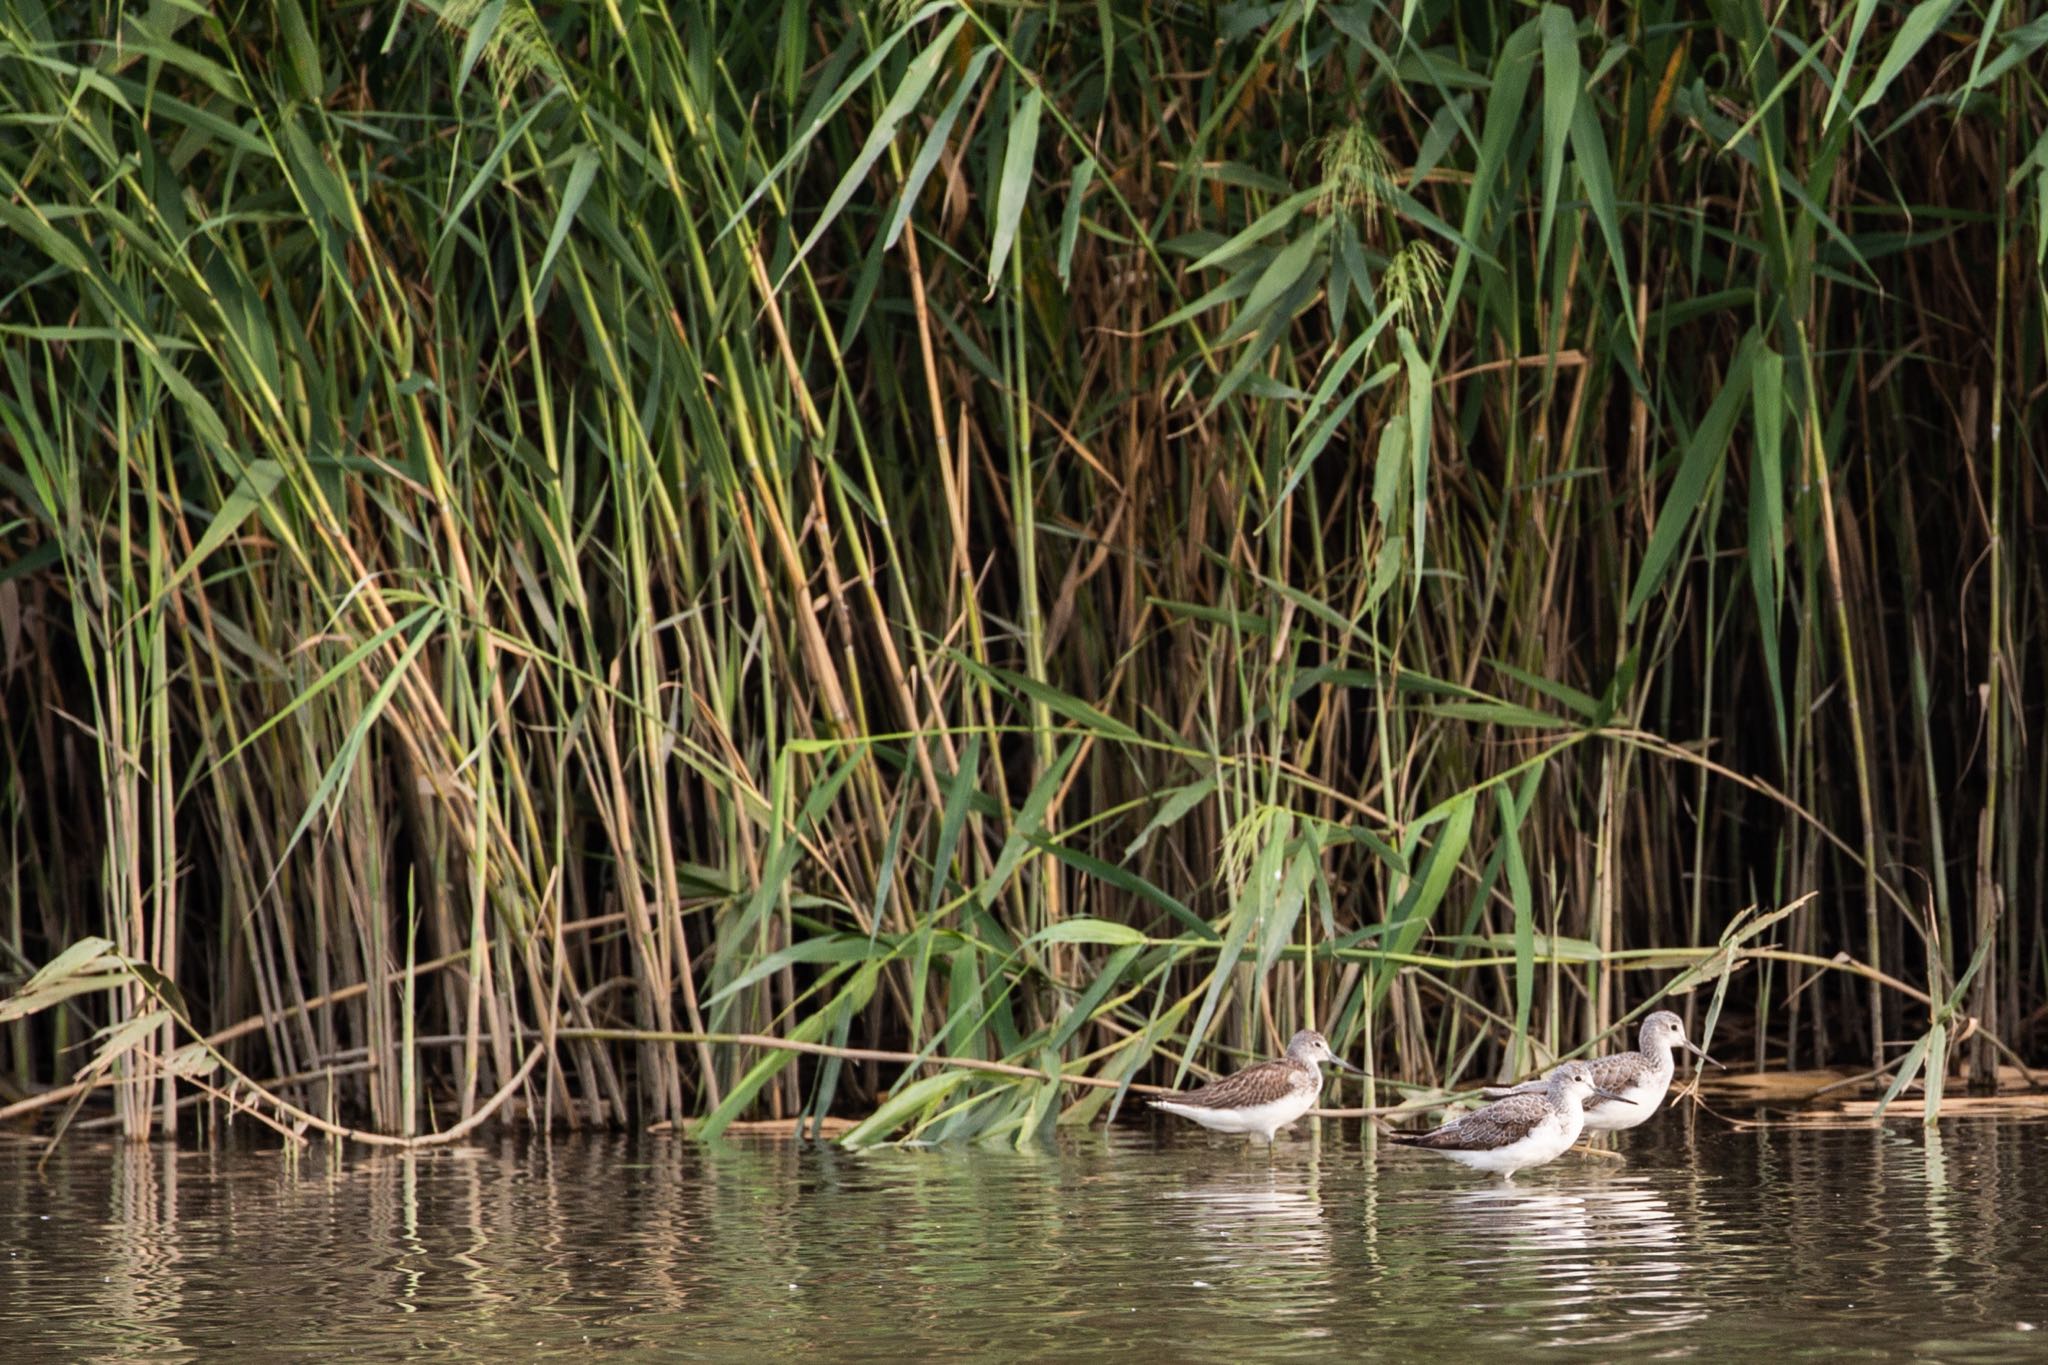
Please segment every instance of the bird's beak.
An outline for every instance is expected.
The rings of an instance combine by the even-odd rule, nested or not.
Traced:
[[[1704,1061],[1720,1069],[1727,1069],[1724,1065],[1713,1059],[1700,1047],[1686,1040],[1685,1044],[1686,1048]]]
[[[1636,1102],[1622,1095],[1599,1088],[1594,1088],[1591,1093],[1596,1097],[1607,1100],[1633,1105]]]
[[[1351,1063],[1342,1058],[1332,1054],[1329,1060],[1335,1065],[1342,1069],[1362,1076],[1367,1074],[1364,1068]]]

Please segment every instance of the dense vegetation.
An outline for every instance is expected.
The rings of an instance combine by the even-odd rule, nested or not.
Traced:
[[[0,821],[6,1113],[42,1107],[53,1084],[106,1079],[131,1134],[196,1101],[402,1137],[497,1113],[559,1124],[872,1113],[860,1134],[1023,1135],[1261,1053],[1308,1021],[1377,1072],[1366,1105],[1443,1095],[1586,1046],[1668,989],[1732,1062],[1875,1065],[1984,1083],[2038,1047],[2048,1003],[2044,344],[2048,344],[2048,16],[2007,0],[1564,7],[1497,0],[1021,3],[5,0],[0,21]]]

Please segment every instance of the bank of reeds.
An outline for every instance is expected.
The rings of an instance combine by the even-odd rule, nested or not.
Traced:
[[[1987,1078],[2037,1049],[2048,998],[2048,765],[2041,762],[2048,15],[2000,0],[1903,4],[1122,3],[39,3],[0,4],[0,906],[0,1112],[22,1114],[105,1081],[124,1131],[147,1135],[181,1104],[406,1140],[498,1116],[551,1125],[871,1114],[856,1136],[1025,1136],[1258,1053],[1310,1022],[1377,1073],[1366,1108],[1523,1072],[1606,1033],[1668,989],[1731,1059]]]

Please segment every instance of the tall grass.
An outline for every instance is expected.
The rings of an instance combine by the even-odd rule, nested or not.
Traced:
[[[871,1115],[855,1136],[1015,1137],[1102,1117],[1126,1090],[1227,1068],[1311,1022],[1376,1071],[1366,1106],[1441,1095],[1590,1046],[1666,992],[1765,1066],[1860,1065],[1976,1087],[2037,1045],[2048,1000],[2041,628],[2048,18],[2007,3],[1534,7],[1503,3],[1029,4],[117,4],[0,4],[0,720],[9,984],[78,945],[0,1011],[9,1113],[109,1082],[123,1130],[140,1137],[194,1103],[399,1140],[508,1116],[548,1125]]]

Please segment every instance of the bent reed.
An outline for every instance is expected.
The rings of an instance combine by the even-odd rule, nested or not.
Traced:
[[[1730,1062],[1857,1066],[1926,1100],[2038,1054],[2048,995],[2043,403],[2048,317],[2048,21],[2027,4],[1647,5],[900,2],[0,3],[0,842],[0,1116],[99,1116],[137,1138],[207,1113],[402,1145],[508,1120],[544,1127],[860,1117],[849,1138],[1032,1138],[1272,1055],[1300,1027],[1372,1069],[1357,1108],[1417,1106],[1609,1047],[1660,1001]]]

